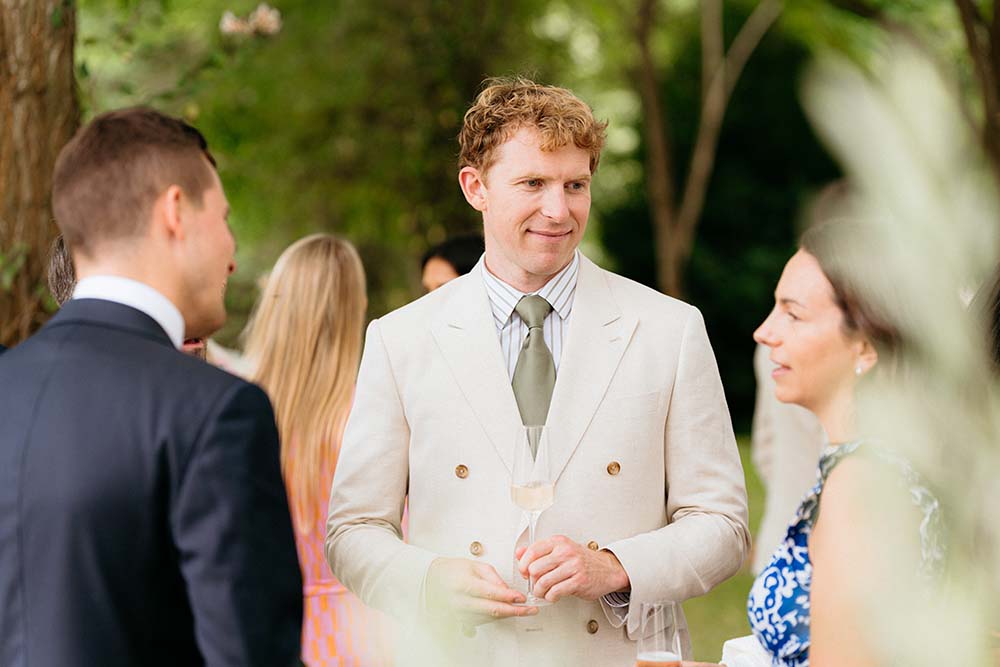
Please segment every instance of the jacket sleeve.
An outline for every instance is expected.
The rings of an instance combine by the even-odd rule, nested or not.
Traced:
[[[737,572],[749,552],[748,512],[744,476],[719,373],[700,312],[692,308],[682,336],[676,374],[668,408],[664,433],[665,491],[668,526],[609,544],[606,548],[615,554],[628,574],[631,583],[630,606],[646,601],[681,601],[704,594]],[[628,613],[628,632],[633,638],[638,629],[639,614]]]
[[[171,505],[171,527],[193,611],[196,638],[208,667],[299,664],[302,615],[302,583],[287,499],[281,475],[278,436],[271,406],[262,389],[242,381],[222,397],[203,427],[192,451],[179,473]]]
[[[409,474],[409,428],[388,353],[377,320],[370,324],[366,337],[353,408],[347,425],[331,491],[326,536],[326,555],[334,575],[368,605],[408,621],[416,620],[423,610],[423,587],[427,570],[437,554],[402,542],[401,525]]]

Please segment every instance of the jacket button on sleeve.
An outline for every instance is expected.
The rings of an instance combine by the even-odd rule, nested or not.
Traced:
[[[608,474],[613,476],[618,475],[621,469],[620,463],[616,461],[613,461],[608,464],[607,469]]]
[[[463,464],[459,464],[455,469],[455,474],[458,478],[462,479],[466,479],[469,474],[469,470],[467,466]]]
[[[592,540],[587,543],[587,548],[593,551],[598,551],[599,549],[599,544],[595,541]]]
[[[482,555],[484,551],[483,545],[478,541],[474,541],[469,545],[469,550],[472,555],[477,557]]]
[[[594,619],[590,619],[587,623],[586,629],[589,634],[594,634],[598,632],[599,626],[598,622]]]

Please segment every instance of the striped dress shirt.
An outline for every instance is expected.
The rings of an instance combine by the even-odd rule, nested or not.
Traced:
[[[515,289],[492,274],[485,266],[485,260],[483,264],[483,276],[494,320],[500,339],[502,355],[510,378],[512,379],[520,351],[528,333],[528,326],[514,309],[518,301],[529,294]],[[547,282],[541,289],[534,293],[548,301],[553,309],[546,317],[543,324],[544,340],[552,355],[555,368],[558,374],[561,355],[574,299],[579,269],[579,252],[577,251],[569,264]]]
[[[528,294],[515,289],[492,274],[485,265],[485,260],[481,259],[483,276],[494,320],[500,339],[502,355],[510,378],[513,379],[519,352],[528,334],[528,326],[514,309],[519,300]],[[579,267],[579,251],[575,251],[572,261],[535,293],[548,301],[553,309],[546,317],[543,324],[544,340],[552,355],[557,374],[576,289]],[[615,592],[604,596],[605,603],[614,608],[623,609],[629,605],[630,595],[624,592]]]

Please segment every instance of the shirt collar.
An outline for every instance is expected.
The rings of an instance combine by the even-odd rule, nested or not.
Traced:
[[[185,325],[182,315],[172,302],[155,289],[141,282],[119,276],[99,275],[80,279],[73,292],[73,299],[92,298],[115,302],[141,311],[157,322],[166,333],[175,347],[179,349],[183,346]]]
[[[503,328],[509,321],[516,305],[521,298],[529,294],[536,294],[546,299],[560,318],[566,320],[571,313],[579,271],[579,250],[576,250],[570,263],[556,274],[538,291],[530,293],[521,292],[491,273],[485,264],[484,256],[480,260],[481,270],[490,301],[492,311],[498,330]]]

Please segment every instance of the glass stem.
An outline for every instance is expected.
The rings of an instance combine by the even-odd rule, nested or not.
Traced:
[[[535,534],[537,521],[540,515],[540,512],[532,511],[529,514],[529,539],[528,543],[529,547],[535,543]],[[533,591],[533,581],[529,573],[527,597],[530,600],[535,597]]]

